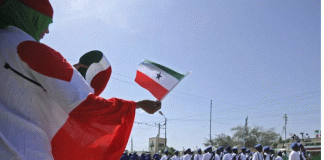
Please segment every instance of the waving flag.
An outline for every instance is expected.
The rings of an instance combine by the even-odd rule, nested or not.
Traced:
[[[140,63],[139,67],[138,67],[136,76],[135,81],[137,83],[141,86],[146,89],[155,97],[160,101],[189,73],[185,74],[181,74],[171,69],[157,63],[147,60],[143,61],[145,62]]]
[[[111,66],[109,62],[106,57],[105,57],[101,51],[94,50],[89,52],[85,54],[80,58],[79,63],[88,66],[88,68],[86,68],[80,67],[78,70],[83,77],[84,77],[87,82],[94,90],[94,94],[96,95],[100,95],[105,88],[109,80],[111,73]]]

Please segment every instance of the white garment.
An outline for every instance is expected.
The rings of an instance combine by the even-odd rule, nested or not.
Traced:
[[[238,155],[236,153],[232,153],[232,159],[235,158],[235,160],[237,160],[238,159]]]
[[[184,154],[180,159],[181,160],[183,160],[185,156]]]
[[[299,153],[295,151],[292,151],[289,156],[289,160],[300,160]]]
[[[240,160],[246,160],[246,155],[243,153],[241,153],[240,156]]]
[[[252,157],[251,153],[246,153],[245,156],[246,156],[246,160],[251,160],[252,158]]]
[[[232,154],[230,153],[228,153],[224,155],[223,160],[232,160]]]
[[[220,156],[217,154],[215,154],[214,160],[220,160]]]
[[[299,151],[299,155],[301,155],[303,159],[303,160],[307,160],[306,159],[304,155],[304,153]]]
[[[253,156],[252,160],[263,160],[263,157],[261,153],[257,152],[256,151],[253,155]]]
[[[283,160],[282,157],[278,156],[277,156],[275,160]]]
[[[197,154],[194,156],[194,160],[202,160],[203,156],[199,154]]]
[[[163,160],[167,160],[169,157],[166,155],[165,155],[160,159]]]
[[[175,155],[170,159],[173,160],[181,160],[179,156]]]
[[[190,154],[186,154],[183,159],[184,160],[191,160],[191,155]]]
[[[36,41],[32,37],[23,31],[15,27],[10,26],[0,32],[0,86],[1,90],[0,95],[0,149],[1,157],[9,157],[21,159],[38,159],[42,160],[53,159],[51,145],[51,140],[57,132],[63,125],[67,119],[71,110],[72,110],[88,96],[93,91],[82,77],[77,70],[73,69],[73,74],[71,82],[67,82],[46,76],[33,70],[22,60],[17,52],[17,48],[20,43],[26,41]],[[19,76],[14,72],[9,69],[3,68],[6,62],[14,69],[30,79],[42,85],[48,91],[44,93],[44,89]],[[81,94],[76,95],[79,90]],[[79,86],[74,86],[76,84]],[[5,153],[1,151],[6,151]]]
[[[224,152],[221,152],[219,156],[221,157],[219,158],[224,157],[225,153],[224,155]]]
[[[210,160],[210,159],[212,155],[209,153],[205,153],[204,155],[203,153],[202,160]]]
[[[270,156],[272,155],[265,153],[264,152],[265,158],[264,160],[270,160],[272,158]]]

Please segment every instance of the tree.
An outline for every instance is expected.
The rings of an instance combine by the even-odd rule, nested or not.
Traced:
[[[246,131],[244,126],[238,126],[230,129],[233,132],[233,136],[231,137],[228,135],[222,134],[216,135],[216,136],[211,143],[208,139],[204,144],[206,146],[210,145],[213,146],[228,146],[226,145],[232,146],[239,145],[243,145],[244,137],[244,131],[245,133],[245,146],[253,148],[256,144],[260,143],[264,146],[266,145],[270,146],[271,145],[278,140],[279,136],[279,134],[275,132],[274,133],[274,128],[270,128],[266,130],[261,127],[258,126],[254,127],[248,127],[247,126]]]
[[[259,126],[255,126],[257,127],[247,127],[246,130],[245,136],[246,140],[245,142],[245,146],[250,147],[254,147],[254,145],[260,143],[264,146],[267,145],[269,146],[278,140],[279,136],[279,134],[275,132],[274,133],[274,128],[270,128],[266,130]],[[239,126],[232,128],[231,131],[234,132],[233,137],[234,140],[238,143],[243,143],[244,131],[244,126]]]
[[[278,140],[278,143],[283,145],[281,146],[284,147],[284,143],[285,143],[281,136],[280,136]]]
[[[222,133],[223,134],[216,135],[216,137],[210,141],[209,139],[205,141],[207,142],[204,143],[205,146],[226,146],[228,145],[233,146],[234,144],[234,142],[231,137]]]
[[[167,145],[166,149],[168,150],[169,156],[173,157],[171,156],[173,156],[175,151],[177,151],[172,147],[168,147]],[[162,153],[164,153],[165,150],[162,149],[158,150]]]

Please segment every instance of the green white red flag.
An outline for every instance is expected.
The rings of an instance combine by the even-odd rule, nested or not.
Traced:
[[[146,89],[155,97],[160,101],[177,85],[184,77],[190,73],[190,72],[186,74],[181,74],[169,68],[157,63],[147,60],[143,61],[145,62],[140,63],[139,67],[138,67],[136,76],[135,81],[137,83],[141,86]]]

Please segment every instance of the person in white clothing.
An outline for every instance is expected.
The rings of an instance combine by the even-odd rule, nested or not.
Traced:
[[[195,151],[192,151],[191,154],[191,160],[193,160],[195,155]]]
[[[182,156],[181,156],[180,160],[183,160],[185,156],[187,153],[188,152],[184,151]]]
[[[295,142],[293,143],[292,143],[290,147],[291,147],[293,151],[291,152],[289,156],[289,160],[300,160],[300,156],[298,152],[299,150],[298,144]]]
[[[186,154],[183,159],[184,160],[191,160],[192,157],[191,156],[192,152],[191,154],[191,150],[189,147],[185,152]]]
[[[274,149],[270,148],[270,152],[271,154],[270,159],[273,160],[275,159],[274,155],[275,157],[274,153],[275,155],[274,150]]]
[[[246,148],[245,147],[241,147],[242,154],[241,152],[240,156],[239,154],[240,160],[246,160]]]
[[[225,149],[226,152],[224,152],[225,156],[224,154],[223,160],[232,160],[232,150],[230,146],[227,146]]]
[[[252,160],[252,155],[250,150],[248,148],[246,151],[246,160]]]
[[[238,152],[238,148],[237,147],[233,147],[232,150],[233,154],[232,152],[232,158],[233,156],[232,160],[238,160],[239,157]]]
[[[306,153],[306,149],[304,147],[301,143],[298,143],[298,147],[300,148],[299,154],[300,156],[300,160],[306,160],[305,153]]]
[[[180,159],[179,155],[178,157],[179,153],[180,152],[176,151],[174,153],[175,155],[170,159],[173,160],[180,160]]]
[[[163,160],[168,160],[169,156],[168,155],[168,150],[166,150],[164,151],[165,155],[160,159]]]
[[[214,160],[220,160],[220,153],[221,155],[220,149],[217,149],[215,155]]]
[[[270,159],[271,157],[270,150],[269,146],[265,146],[263,149],[264,155],[264,160],[272,160]]]
[[[197,154],[194,156],[194,160],[202,160],[203,156],[202,155],[202,151],[199,147],[197,150]]]
[[[253,152],[251,151],[250,155],[251,155],[250,159],[252,160],[253,158],[253,156],[255,152]]]
[[[276,154],[278,155],[275,160],[283,160],[282,156],[282,152],[280,151]]]
[[[220,150],[220,154],[219,155],[221,160],[222,160],[222,159],[224,156],[224,147],[223,146],[219,146],[218,149]]]
[[[262,145],[261,144],[257,144],[254,148],[258,151],[254,153],[253,156],[252,160],[263,160],[263,157],[261,153],[262,151]]]
[[[210,146],[208,147],[204,150],[204,154],[205,153],[202,157],[202,160],[210,160],[212,156],[211,151],[212,153],[212,147]]]

